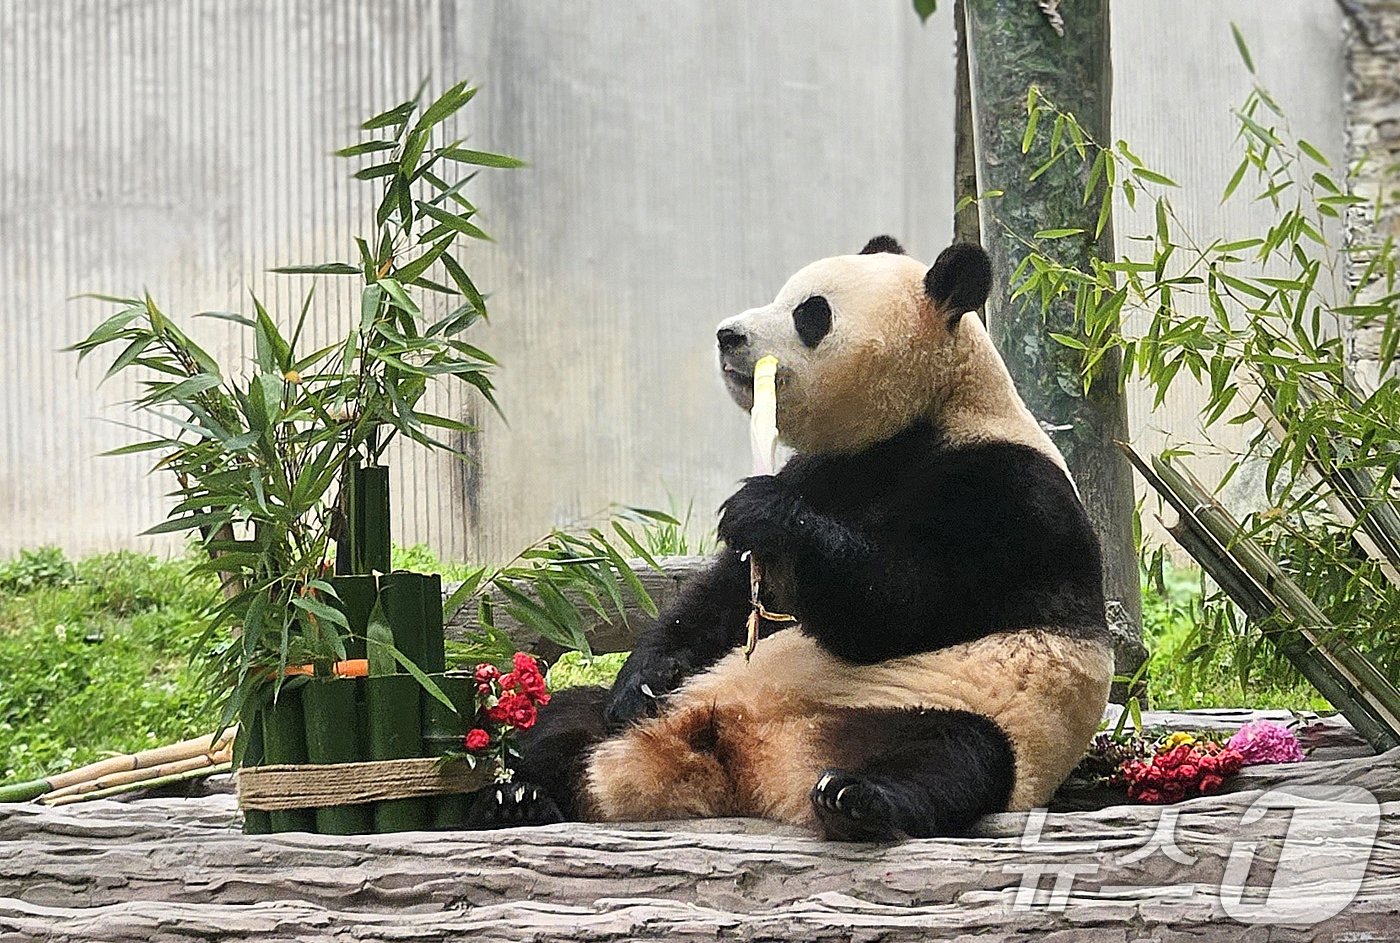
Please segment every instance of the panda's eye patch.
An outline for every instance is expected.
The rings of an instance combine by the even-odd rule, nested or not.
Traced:
[[[794,308],[793,316],[795,329],[802,343],[809,348],[814,348],[830,332],[832,316],[830,305],[823,296],[811,296]]]

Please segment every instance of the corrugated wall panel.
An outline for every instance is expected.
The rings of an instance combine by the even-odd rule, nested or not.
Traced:
[[[790,271],[817,256],[856,248],[873,233],[890,231],[927,258],[944,245],[950,230],[951,3],[922,28],[905,0],[792,2],[628,3],[582,0],[546,5],[477,0],[12,0],[0,8],[0,248],[0,411],[0,553],[49,541],[76,551],[140,544],[132,535],[163,516],[165,481],[145,477],[141,458],[99,459],[95,453],[128,440],[121,401],[134,393],[128,380],[97,387],[101,369],[56,352],[95,325],[102,306],[64,300],[79,290],[150,291],[174,314],[246,306],[250,290],[290,319],[310,279],[264,275],[271,264],[350,257],[372,196],[328,152],[355,139],[355,120],[396,101],[428,74],[436,87],[469,75],[485,89],[464,115],[474,144],[528,158],[529,170],[486,174],[476,194],[497,244],[474,247],[468,265],[493,295],[493,321],[478,340],[502,360],[501,395],[509,425],[454,392],[448,406],[482,421],[475,466],[403,452],[396,460],[399,540],[426,540],[451,557],[505,558],[548,527],[600,513],[613,501],[656,506],[692,501],[703,521],[747,468],[745,429],[713,371],[712,328],[722,317],[769,299]],[[1118,133],[1186,180],[1186,213],[1211,213],[1218,187],[1215,152],[1228,141],[1226,104],[1236,83],[1224,12],[1156,1],[1119,5],[1115,14]],[[1296,119],[1333,147],[1340,92],[1331,85],[1337,15],[1325,4],[1240,0],[1226,11],[1250,30],[1261,74],[1292,95]],[[330,332],[355,301],[348,287],[324,278],[317,287],[317,331]],[[247,353],[238,334],[207,320],[198,334],[223,354]],[[1134,407],[1141,428],[1162,417]],[[1193,408],[1173,403],[1172,427]]]

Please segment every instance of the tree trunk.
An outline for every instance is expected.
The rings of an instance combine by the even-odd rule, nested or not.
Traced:
[[[1057,106],[1074,114],[1089,135],[1100,142],[1111,143],[1110,121],[1109,0],[1088,0],[1071,8],[1062,37],[1032,0],[966,0],[979,191],[1002,190],[1005,195],[981,203],[981,235],[998,274],[988,303],[989,330],[1032,412],[1049,426],[1079,488],[1102,545],[1109,623],[1115,634],[1118,673],[1131,676],[1145,657],[1140,628],[1141,606],[1138,564],[1133,529],[1134,497],[1130,466],[1115,444],[1127,440],[1127,416],[1118,352],[1105,356],[1099,378],[1085,396],[1080,376],[1080,354],[1053,341],[1049,333],[1078,334],[1072,300],[1062,297],[1043,309],[1037,297],[1025,296],[1012,301],[1010,277],[1030,251],[1023,240],[1046,228],[1082,228],[1084,236],[1055,240],[1055,251],[1066,263],[1087,269],[1089,257],[1113,258],[1111,225],[1095,240],[1098,207],[1082,203],[1089,164],[1064,159],[1034,181],[1028,181],[1034,167],[1022,153],[1028,88],[1036,84]],[[1047,138],[1052,122],[1044,122],[1037,134]]]
[[[974,125],[971,97],[969,57],[966,24],[965,0],[955,0],[953,11],[956,48],[955,85],[954,170],[954,241],[981,244],[981,228],[977,202],[977,173]],[[966,199],[966,205],[959,206]]]

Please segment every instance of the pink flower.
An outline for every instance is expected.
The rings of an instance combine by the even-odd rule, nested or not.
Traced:
[[[464,745],[467,750],[475,752],[485,749],[490,744],[490,735],[486,730],[479,728],[475,728],[467,732],[464,738]]]
[[[1294,733],[1282,725],[1264,720],[1244,724],[1228,741],[1227,747],[1240,755],[1244,765],[1300,762],[1305,757]]]

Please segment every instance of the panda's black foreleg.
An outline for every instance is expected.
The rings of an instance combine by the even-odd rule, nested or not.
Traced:
[[[832,728],[833,753],[843,764],[825,771],[811,790],[811,801],[828,839],[850,841],[955,835],[967,831],[981,816],[1006,809],[1014,781],[1014,754],[1006,735],[988,718],[964,711],[857,709],[843,712]]]
[[[465,823],[466,828],[493,828],[522,825],[542,825],[580,818],[581,792],[588,750],[605,735],[603,713],[609,690],[601,687],[579,687],[554,692],[548,705],[540,708],[536,725],[520,735],[518,745],[521,755],[515,763],[515,776],[512,783],[487,787],[474,794]]]

